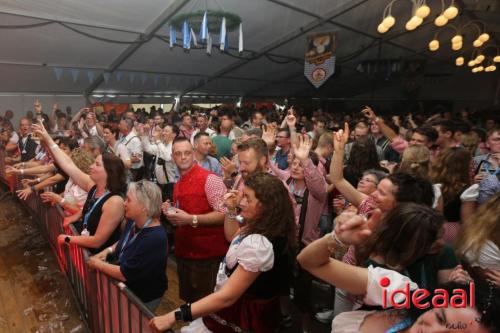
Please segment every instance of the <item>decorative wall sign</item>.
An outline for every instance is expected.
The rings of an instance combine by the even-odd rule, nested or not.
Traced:
[[[323,33],[312,34],[307,37],[307,43],[305,57],[305,64],[304,73],[308,80],[317,88],[324,84],[335,71],[335,60],[336,58],[334,54],[337,46],[337,32],[325,32]]]

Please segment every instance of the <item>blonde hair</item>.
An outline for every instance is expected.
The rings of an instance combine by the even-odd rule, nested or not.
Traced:
[[[79,169],[83,172],[87,174],[91,173],[90,172],[90,167],[95,161],[95,160],[94,156],[90,153],[80,148],[74,148],[76,149],[72,150],[70,156],[72,160]]]
[[[475,214],[469,217],[464,223],[460,233],[457,239],[457,253],[463,256],[468,252],[472,254],[472,257],[476,260],[478,259],[482,246],[489,240],[496,244],[496,246],[500,248],[500,224],[498,217],[500,214],[500,192],[499,192],[477,210]]]
[[[464,147],[473,155],[474,155],[480,140],[478,134],[475,132],[472,132],[468,133],[462,134],[461,138],[461,142]]]
[[[430,152],[428,148],[420,145],[412,146],[405,149],[403,153],[402,160],[398,169],[398,171],[403,172],[426,179],[430,178],[429,177],[430,161]]]

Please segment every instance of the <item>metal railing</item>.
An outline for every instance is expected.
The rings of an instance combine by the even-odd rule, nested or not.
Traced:
[[[63,233],[71,235],[79,235],[73,226],[63,227],[64,214],[59,206],[53,206],[43,203],[38,195],[32,193],[25,201],[19,200],[29,211],[39,225],[49,242],[56,256],[61,269],[65,274],[70,284],[81,313],[90,331],[94,333],[123,333],[150,332],[148,322],[154,315],[126,285],[113,279],[99,271],[89,269],[86,263],[89,257],[89,251],[84,248],[72,244],[68,246],[59,246],[57,242],[58,236]],[[0,147],[0,181],[3,187],[12,191],[23,188],[20,180],[14,176],[5,177],[5,152]]]

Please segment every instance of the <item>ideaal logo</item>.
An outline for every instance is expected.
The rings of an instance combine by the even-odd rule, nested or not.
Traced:
[[[469,285],[469,291],[470,299],[468,299],[466,291],[463,289],[453,289],[451,296],[446,289],[435,289],[432,297],[430,301],[428,299],[431,294],[428,290],[419,288],[410,293],[410,282],[406,283],[403,288],[398,289],[394,289],[388,292],[387,288],[391,282],[387,276],[380,279],[379,283],[383,290],[382,305],[385,309],[391,307],[395,309],[410,309],[410,304],[419,309],[427,309],[432,305],[433,308],[446,308],[450,307],[455,308],[464,308],[469,307],[474,308],[475,302],[475,286],[473,281]],[[397,296],[404,296],[404,302],[399,302],[395,301]]]

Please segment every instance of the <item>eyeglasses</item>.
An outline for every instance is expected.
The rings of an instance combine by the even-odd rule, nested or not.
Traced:
[[[372,179],[368,178],[364,177],[366,178],[361,177],[363,178],[359,178],[358,181],[360,182],[364,181],[362,182],[369,182],[375,184],[373,185],[378,185],[378,182]]]

